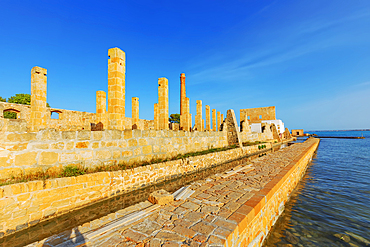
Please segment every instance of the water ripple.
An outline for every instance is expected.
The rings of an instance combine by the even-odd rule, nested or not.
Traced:
[[[365,246],[370,247],[370,132],[363,132],[365,139],[322,139],[316,155],[302,180],[293,192],[284,212],[271,231],[263,246]],[[362,134],[357,132],[335,132],[336,135],[354,136]],[[334,134],[321,132],[320,135],[329,135]]]

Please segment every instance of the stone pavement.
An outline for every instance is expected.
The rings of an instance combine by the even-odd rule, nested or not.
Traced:
[[[165,205],[159,206],[136,221],[121,225],[102,234],[91,237],[87,234],[80,234],[80,239],[74,238],[69,243],[65,242],[59,246],[160,246],[224,246],[228,237],[251,210],[256,205],[255,198],[260,196],[258,192],[262,190],[267,183],[274,179],[277,174],[293,161],[309,147],[310,141],[303,143],[298,143],[276,152],[265,155],[254,160],[249,164],[244,164],[234,168],[226,173],[213,175],[205,179],[194,182],[187,188],[194,191],[188,198],[171,202]],[[49,241],[49,240],[33,244],[28,246],[57,246]],[[148,201],[140,204],[139,209],[152,206]],[[75,228],[72,236],[76,236],[79,228]],[[133,209],[123,209],[129,212]]]

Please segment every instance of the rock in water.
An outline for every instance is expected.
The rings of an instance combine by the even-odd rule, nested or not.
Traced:
[[[341,233],[337,233],[335,234],[334,235],[334,236],[348,243],[350,242],[350,236],[349,236],[346,234]]]

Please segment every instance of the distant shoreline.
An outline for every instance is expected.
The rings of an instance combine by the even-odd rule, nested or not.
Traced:
[[[306,132],[332,132],[347,131],[370,131],[370,129],[355,129],[351,130],[311,130]]]

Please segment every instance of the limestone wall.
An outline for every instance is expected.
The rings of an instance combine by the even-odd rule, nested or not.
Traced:
[[[29,182],[3,186],[0,187],[0,236],[10,234],[15,231],[20,230],[35,224],[44,219],[56,216],[99,200],[117,195],[138,188],[143,184],[149,184],[153,183],[208,167],[229,160],[241,157],[258,151],[257,145],[246,147],[233,149],[221,152],[212,153],[205,155],[192,157],[120,171],[110,172],[103,172],[83,175],[75,177],[59,178],[43,181],[33,181]],[[171,139],[179,141],[184,138],[177,136],[171,137],[165,136],[168,131],[125,131],[120,133],[124,136],[129,137],[130,133],[137,136],[141,132],[142,137],[146,132],[150,136],[155,133],[161,136],[160,139],[167,143]],[[121,131],[104,131],[95,135],[100,136],[104,139],[109,135],[111,139],[116,137]],[[87,132],[70,132],[63,135],[75,134],[78,137],[82,137]],[[186,146],[190,147],[200,139],[193,137],[194,142],[189,142]],[[46,150],[41,150],[37,156],[47,157],[46,153],[42,154]],[[59,158],[68,153],[60,152],[56,152]],[[71,140],[61,139],[58,143],[65,142],[69,143]],[[129,143],[132,138],[123,139]],[[73,141],[75,144],[86,141]],[[111,151],[109,155],[113,156],[115,151]],[[50,132],[43,132],[40,136],[47,133],[51,135]],[[108,143],[102,140],[99,144]],[[70,156],[72,157],[77,154],[77,151]],[[213,138],[217,139],[216,131]],[[271,148],[271,144],[268,144],[267,148]],[[144,137],[142,140],[153,137]],[[219,132],[221,136],[224,132]],[[93,151],[94,156],[97,151]],[[57,140],[57,137],[51,139]],[[191,140],[190,136],[186,137]],[[98,143],[94,141],[90,143]]]
[[[191,132],[164,130],[159,131],[153,130],[115,130],[93,131],[86,130],[72,131],[58,131],[54,129],[47,129],[36,132],[26,132],[26,124],[24,120],[14,120],[0,119],[0,134],[0,179],[9,178],[9,177],[54,168],[71,164],[78,164],[88,167],[111,164],[116,162],[121,163],[129,163],[145,161],[155,158],[166,158],[175,156],[181,154],[208,149],[212,147],[216,148],[227,146],[227,139],[226,132]]]
[[[83,112],[79,111],[68,110],[55,108],[46,108],[48,118],[47,121],[47,128],[54,128],[58,130],[66,131],[73,130],[90,130],[91,128],[90,123],[98,123],[99,119],[96,113]],[[17,112],[18,119],[24,119],[27,123],[28,126],[31,126],[31,122],[30,118],[31,112],[31,106],[27,105],[17,104],[4,102],[0,102],[0,112],[3,113],[3,111],[10,111]],[[137,128],[143,130],[154,129],[154,120],[149,120],[139,119],[138,121]],[[127,117],[122,118],[125,129],[132,129],[132,119]],[[54,112],[59,114],[59,119],[51,119],[51,114]],[[108,126],[104,126],[104,130],[108,128]]]

